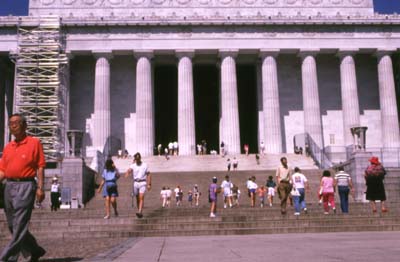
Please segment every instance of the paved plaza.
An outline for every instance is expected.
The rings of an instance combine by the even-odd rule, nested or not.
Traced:
[[[155,237],[130,239],[106,252],[101,254],[94,258],[86,261],[105,261],[128,262],[134,261],[153,262],[185,261],[198,262],[208,261],[229,262],[250,261],[255,262],[268,261],[327,262],[350,261],[370,262],[387,261],[398,261],[400,250],[399,242],[400,232],[354,232],[349,233],[292,234],[266,235],[220,236],[169,237]]]

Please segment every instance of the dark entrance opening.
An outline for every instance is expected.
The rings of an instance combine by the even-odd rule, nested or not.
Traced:
[[[244,153],[243,147],[246,142],[249,146],[249,153],[258,153],[258,122],[257,99],[257,82],[256,65],[237,65],[237,75],[238,97],[239,108],[240,130],[241,152]]]
[[[199,144],[202,140],[206,140],[207,144],[207,151],[212,150],[218,150],[219,146],[219,69],[214,65],[195,65],[193,69],[194,75],[194,91],[195,113],[196,137],[196,144]]]
[[[162,144],[163,148],[167,146],[169,142],[173,142],[178,140],[177,123],[177,105],[178,101],[177,94],[177,88],[178,84],[177,77],[177,67],[174,65],[160,65],[154,67],[154,96],[155,110],[154,114],[155,120],[155,148],[158,144]]]

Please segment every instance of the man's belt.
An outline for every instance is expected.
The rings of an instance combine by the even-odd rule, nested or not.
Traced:
[[[281,180],[280,183],[289,183],[289,181],[283,180]]]
[[[140,179],[142,180],[138,179],[134,179],[134,182],[144,182],[147,180],[145,179]]]
[[[7,181],[14,182],[34,182],[35,180],[35,178],[34,177],[31,177],[27,178],[7,178]]]

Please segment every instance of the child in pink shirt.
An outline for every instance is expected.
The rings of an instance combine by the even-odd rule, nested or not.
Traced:
[[[320,186],[320,190],[322,193],[323,200],[324,214],[329,214],[329,208],[328,203],[330,203],[331,209],[332,207],[334,213],[336,213],[336,211],[334,199],[334,191],[335,193],[334,186],[334,180],[331,176],[331,175],[330,171],[326,170],[323,171],[323,176],[321,180]]]

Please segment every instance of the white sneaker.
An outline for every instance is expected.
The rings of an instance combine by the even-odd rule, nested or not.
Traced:
[[[270,206],[271,207],[272,207],[272,203],[268,205]]]
[[[295,216],[299,216],[301,214],[299,212],[295,212],[294,214]]]
[[[216,216],[214,213],[210,213],[210,218],[215,218]]]
[[[225,210],[227,207],[227,205],[225,203],[224,206]]]

